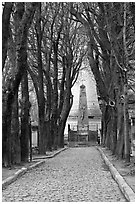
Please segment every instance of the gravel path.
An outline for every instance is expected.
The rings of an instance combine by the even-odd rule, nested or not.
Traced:
[[[48,160],[42,165],[28,172],[21,177],[16,181],[7,187],[3,192],[3,202],[8,201],[8,202],[12,201],[25,202],[29,201],[36,202],[97,202],[126,202],[124,197],[118,187],[118,186],[112,178],[110,173],[102,160],[100,154],[95,147],[82,147],[80,148],[70,148],[53,158]]]

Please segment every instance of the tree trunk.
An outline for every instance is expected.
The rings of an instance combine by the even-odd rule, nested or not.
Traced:
[[[53,129],[52,134],[53,132],[54,142],[54,149],[57,149],[58,145],[58,125],[60,124],[57,124],[59,115],[58,112],[58,88],[59,90],[58,83],[58,53],[60,36],[63,26],[62,20],[61,23],[57,32],[57,34],[56,38],[52,41],[53,45],[53,53],[54,51],[53,58],[53,66],[54,64],[53,68],[54,72],[53,81],[53,104],[52,111],[53,109],[52,113],[51,124],[51,128]]]
[[[129,129],[129,116],[128,111],[127,96],[127,86],[125,83],[124,88],[124,94],[125,98],[123,106],[124,123],[124,157],[128,163],[130,160],[130,144]]]
[[[72,97],[71,92],[70,89],[66,95],[64,102],[62,111],[61,116],[61,118],[59,124],[59,134],[58,132],[59,136],[58,134],[59,147],[63,148],[64,146],[64,132],[66,124],[67,119],[73,103],[73,95]]]
[[[26,55],[27,45],[27,33],[32,21],[35,11],[37,4],[38,3],[32,3],[32,5],[26,9],[26,11],[23,17],[21,22],[20,23],[17,33],[18,36],[20,36],[20,38],[18,42],[17,41],[16,54],[17,58],[16,63],[16,73],[9,79],[10,83],[8,83],[4,91],[5,91],[7,95],[7,99],[8,103],[12,105],[12,104],[14,101],[14,97],[18,90],[18,88],[19,86],[24,73],[24,67],[26,67],[27,53]],[[9,110],[5,109],[5,113],[6,112]]]
[[[43,112],[43,110],[45,111],[45,104],[44,106],[41,102],[41,104],[38,104],[39,118],[39,125],[38,129],[39,133],[39,154],[45,154],[46,152],[46,145],[45,141],[46,143],[45,130],[45,112]]]
[[[117,142],[117,114],[115,110],[113,110],[113,111],[112,115],[113,113],[112,118],[112,135],[111,133],[112,142],[111,149],[113,154],[115,154]]]
[[[11,104],[7,99],[7,95],[3,93],[2,100],[2,112],[3,110],[2,119],[2,158],[3,166],[8,167],[6,166],[11,166],[11,126],[12,110]]]
[[[11,123],[12,105],[14,101],[14,97],[18,91],[18,88],[20,84],[26,65],[27,56],[23,53],[26,53],[26,50],[27,32],[31,24],[35,11],[37,4],[38,3],[30,3],[30,6],[26,8],[25,14],[24,15],[20,23],[17,33],[20,37],[20,40],[17,45],[16,52],[17,59],[16,62],[16,72],[12,77],[10,76],[8,80],[8,82],[6,86],[3,90],[3,107],[2,118],[3,122],[2,126],[3,136],[3,163],[10,166],[11,162],[10,142],[10,133]]]
[[[22,86],[22,99],[21,103],[22,105],[21,122],[21,138],[20,136],[21,143],[21,161],[26,161],[24,162],[28,161],[29,157],[29,141],[30,135],[29,124],[30,126],[29,121],[30,123],[29,119],[29,115],[30,105],[29,99],[28,84],[28,80],[27,71],[25,71],[22,81],[21,88]]]
[[[13,4],[13,2],[5,2],[4,9],[3,7],[2,20],[2,71],[4,68],[5,63],[7,56],[7,52],[8,44],[9,32],[10,18],[12,10]]]
[[[18,107],[18,92],[15,96],[13,105],[12,106],[12,114],[11,129],[11,150],[12,148],[11,156],[12,158],[11,157],[12,164],[20,164],[21,162],[21,153],[20,142],[19,127],[19,122]]]
[[[124,119],[124,157],[128,163],[130,160],[130,146],[129,129],[129,118],[128,111],[127,94],[127,89],[128,91],[127,84],[128,84],[127,77],[127,72],[129,64],[129,60],[128,55],[126,38],[127,22],[127,7],[126,3],[124,3],[123,8],[124,13],[123,18],[124,18],[123,29],[123,39],[124,55],[124,63],[123,63],[125,67],[124,71],[123,69],[124,75],[124,101],[123,105]]]
[[[118,123],[117,136],[117,140],[116,151],[115,151],[117,156],[119,157],[117,158],[123,158],[124,144],[124,133],[123,129],[124,129],[123,119],[123,115],[124,114],[118,116],[119,125]]]
[[[53,135],[53,148],[56,150],[58,147],[58,129],[57,120],[58,116],[57,118],[57,111],[55,114],[55,110],[54,108],[54,113],[52,114],[51,123],[51,135]]]
[[[54,140],[54,149],[57,149],[58,145],[58,127],[57,123],[58,117],[58,42],[54,42],[53,44],[54,54],[54,71],[53,86],[54,87],[53,90],[53,100],[52,113],[51,124],[52,132]]]
[[[45,98],[44,94],[43,77],[43,67],[42,60],[41,47],[42,39],[41,22],[41,3],[38,3],[38,11],[37,16],[38,14],[36,25],[37,44],[37,53],[38,71],[38,103],[39,121],[39,153],[41,154],[45,154],[46,149],[46,145],[45,143],[46,139],[45,130]]]
[[[38,117],[39,115],[38,124],[38,141],[39,153],[41,154],[45,154],[46,142],[47,142],[46,139],[47,139],[46,136],[47,135],[45,129],[46,128],[45,125],[47,123],[43,122],[45,121],[45,99],[43,89],[43,85],[39,83],[42,83],[43,79],[43,73],[42,75],[39,69],[39,73],[38,71],[39,75],[39,79],[41,79],[41,81],[39,80],[38,82],[37,77],[29,67],[28,69],[29,73],[31,77],[32,78],[36,93],[38,104]],[[40,86],[41,88],[38,87]],[[38,68],[40,69],[40,67]]]
[[[51,127],[50,120],[46,121],[45,122],[45,128],[47,137],[46,138],[46,151],[52,151],[53,141],[52,135],[51,132]]]
[[[47,71],[43,70],[45,75],[46,81],[47,94],[46,107],[45,123],[46,127],[46,150],[50,150],[50,151],[52,150],[53,142],[53,135],[51,133],[51,113],[52,99],[51,101],[53,91],[52,89],[52,85],[50,77],[50,65],[48,65],[46,70]]]

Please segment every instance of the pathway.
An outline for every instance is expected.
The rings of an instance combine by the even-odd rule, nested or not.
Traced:
[[[103,161],[100,154],[96,148],[92,146],[93,147],[70,148],[51,159],[46,160],[44,164],[28,172],[21,177],[16,181],[7,187],[3,192],[3,202],[7,201],[10,202],[10,201],[15,202],[15,201],[22,202],[30,201],[35,202],[87,202],[126,202],[126,201],[122,194]]]

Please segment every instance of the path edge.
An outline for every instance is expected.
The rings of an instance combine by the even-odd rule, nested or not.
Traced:
[[[4,189],[9,185],[15,181],[27,172],[27,171],[39,166],[45,162],[46,160],[47,159],[55,157],[57,155],[63,151],[68,149],[68,147],[65,147],[61,149],[56,152],[52,155],[43,157],[44,158],[39,158],[37,159],[42,159],[42,161],[40,161],[26,168],[27,167],[22,167],[21,169],[14,173],[14,175],[7,178],[2,181],[2,189]]]
[[[102,157],[105,162],[105,163],[108,167],[111,173],[113,178],[117,183],[121,191],[129,203],[130,202],[135,202],[135,194],[134,192],[126,182],[124,179],[113,165],[106,156],[101,148],[97,147],[96,147],[99,152],[100,152]]]

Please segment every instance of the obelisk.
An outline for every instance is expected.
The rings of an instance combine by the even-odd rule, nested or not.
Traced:
[[[89,128],[88,115],[87,100],[86,93],[86,88],[84,84],[83,83],[80,87],[79,105],[78,116],[78,126],[77,124],[78,132],[78,139],[80,142],[87,141],[88,141],[88,132]]]

